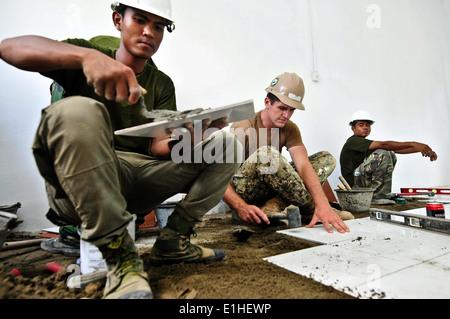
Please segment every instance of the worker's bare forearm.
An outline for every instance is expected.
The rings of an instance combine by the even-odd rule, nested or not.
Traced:
[[[322,206],[328,205],[328,200],[324,192],[317,175],[309,160],[307,152],[306,147],[302,146],[298,146],[296,147],[292,147],[289,151],[294,162],[297,172],[307,188],[311,195],[317,207]]]
[[[302,178],[305,185],[310,193],[312,197],[316,207],[321,207],[325,206],[328,207],[329,203],[328,199],[325,194],[316,173],[313,168],[311,164],[308,163],[303,166],[301,179]]]
[[[28,71],[41,72],[49,71],[59,69],[74,69],[81,68],[83,59],[93,50],[79,47],[38,36],[22,36],[3,40],[0,45],[0,57],[6,62],[20,69]]]
[[[374,149],[382,149],[391,151],[395,151],[405,147],[401,144],[403,143],[399,143],[391,141],[373,141],[369,147],[369,149],[373,150]]]
[[[411,147],[403,148],[405,149],[394,150],[395,153],[402,154],[409,154],[418,152],[415,147],[409,146]]]
[[[231,208],[239,212],[239,208],[240,208],[246,205],[246,203],[239,194],[237,194],[233,187],[229,184],[223,197],[224,202]]]
[[[97,50],[89,48],[80,47],[38,36],[24,36],[3,40],[0,46],[1,57],[6,62],[20,69],[29,71],[40,72],[44,72],[63,69],[82,69],[88,83],[92,85],[96,94],[104,97],[109,100],[113,100],[119,103],[126,101],[130,105],[137,103],[142,93],[142,89],[139,85],[133,69],[128,66]]]
[[[407,149],[410,153],[415,147],[414,142],[406,142],[386,141],[375,141],[370,145],[369,149],[382,149],[390,151],[407,153],[406,152]]]
[[[369,148],[370,149],[382,149],[394,152],[400,154],[405,154],[420,153],[424,156],[433,157],[435,155],[430,146],[426,144],[421,143],[417,142],[401,142],[387,141],[385,142],[373,142]]]

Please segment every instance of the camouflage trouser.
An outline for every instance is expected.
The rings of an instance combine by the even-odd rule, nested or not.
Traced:
[[[303,213],[313,213],[314,209],[314,202],[311,195],[307,189],[292,163],[289,163],[288,160],[275,149],[270,147],[265,146],[260,148],[247,159],[240,168],[231,183],[236,192],[249,204],[261,206],[267,201],[277,196],[284,200],[289,205],[294,205],[299,207]],[[323,184],[331,174],[336,166],[336,161],[330,153],[326,152],[320,152],[310,156],[309,159],[319,178],[320,183]]]
[[[387,194],[391,192],[393,171],[395,167],[397,160],[395,153],[391,151],[381,150],[375,150],[360,166],[355,169],[354,174],[354,185],[363,188],[370,188],[375,189],[374,198],[378,198],[383,197],[383,194]]]

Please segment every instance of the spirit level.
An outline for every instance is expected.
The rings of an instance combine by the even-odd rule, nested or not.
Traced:
[[[450,234],[450,220],[448,219],[425,216],[403,212],[399,212],[395,211],[372,208],[370,210],[370,218],[374,220],[385,222],[417,228],[444,233]]]

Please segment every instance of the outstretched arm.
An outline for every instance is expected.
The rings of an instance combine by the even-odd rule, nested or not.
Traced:
[[[141,90],[132,69],[121,63],[96,50],[87,48],[80,47],[39,36],[21,36],[15,38],[5,39],[0,44],[0,58],[6,62],[20,69],[35,72],[45,72],[62,69],[82,69],[89,83],[94,87],[96,94],[104,96],[109,100],[114,100],[118,102],[128,101],[129,105],[137,103],[141,94]]]
[[[393,151],[399,154],[404,154],[421,153],[425,157],[429,157],[431,162],[437,160],[437,155],[431,148],[431,147],[425,144],[416,142],[406,142],[384,141],[373,141],[368,149],[384,149],[389,151]]]

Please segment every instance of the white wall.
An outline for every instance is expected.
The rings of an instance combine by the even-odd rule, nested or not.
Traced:
[[[414,140],[429,144],[438,153],[439,161],[431,163],[418,154],[400,155],[394,175],[394,192],[404,186],[450,186],[449,158],[450,132],[450,22],[444,18],[450,16],[450,0],[241,0],[172,0],[176,29],[172,34],[166,33],[164,42],[154,59],[159,68],[171,76],[175,83],[179,109],[216,107],[250,99],[254,99],[256,110],[261,109],[266,87],[275,76],[284,72],[296,72],[304,78],[306,86],[306,112],[297,111],[292,118],[298,123],[309,153],[328,149],[338,160],[341,147],[351,133],[348,123],[351,113],[359,109],[369,109],[377,119],[370,138],[381,140]],[[22,72],[0,61],[0,206],[21,201],[19,216],[26,221],[17,230],[37,230],[50,225],[45,219],[47,204],[42,180],[37,172],[31,152],[31,144],[40,116],[40,110],[48,104],[50,80],[37,74]],[[101,34],[118,35],[111,22],[110,0],[40,0],[38,9],[34,0],[20,0],[13,2],[0,1],[3,18],[0,22],[0,39],[25,34],[37,34],[60,40],[70,37],[88,38]],[[339,165],[330,179],[331,187],[337,187],[340,170]],[[319,82],[313,82],[310,74],[317,71]]]

